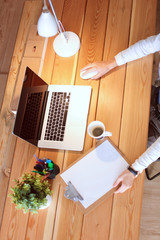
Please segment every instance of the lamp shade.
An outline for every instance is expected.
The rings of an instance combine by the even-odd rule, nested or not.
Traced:
[[[42,12],[42,13],[38,21],[37,26],[38,34],[43,37],[50,37],[56,35],[58,32],[57,25],[54,17],[50,12],[48,9],[43,11]]]

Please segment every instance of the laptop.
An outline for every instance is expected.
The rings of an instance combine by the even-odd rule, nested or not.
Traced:
[[[13,134],[41,148],[45,148],[69,150],[82,151],[83,149],[89,107],[91,94],[91,86],[56,85],[49,85],[45,82],[36,74],[28,67],[26,67],[23,84],[14,126]]]

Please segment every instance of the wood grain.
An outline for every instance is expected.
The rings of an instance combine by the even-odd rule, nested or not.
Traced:
[[[51,239],[53,231],[55,220],[56,211],[58,198],[59,194],[59,185],[55,179],[52,185],[53,192],[53,196],[52,203],[50,207],[44,211],[39,211],[39,214],[37,215],[32,216],[32,215],[29,216],[28,225],[26,233],[26,238],[29,239],[41,239],[39,238],[47,239]],[[53,41],[54,37],[48,39],[48,42],[46,52],[44,58],[43,66],[41,76],[48,84],[50,84],[54,65],[55,59],[55,53],[53,49]],[[41,157],[46,157],[51,159],[62,169],[64,155],[64,151],[49,150],[41,149],[39,155]],[[55,12],[56,10],[57,17],[61,19],[64,1],[62,0],[58,2],[57,1],[53,1]],[[34,32],[30,34],[34,36]]]
[[[14,239],[18,239],[19,236],[21,236],[21,239],[25,239],[25,233],[24,228],[25,230],[27,225],[28,219],[28,214],[24,214],[21,209],[19,212],[16,208],[15,210],[15,205],[11,203],[11,201],[9,197],[7,197],[5,206],[3,219],[0,236],[1,239],[7,239],[9,238]],[[20,139],[17,139],[16,149],[15,151],[11,174],[8,189],[8,193],[12,191],[10,191],[11,186],[14,186],[13,181],[13,180],[21,177],[24,172],[30,172],[30,169],[32,169],[35,162],[35,160],[33,156],[35,153],[37,156],[37,148],[31,144],[27,143]]]
[[[10,0],[6,1],[5,0],[1,0],[0,5],[0,53],[0,72],[3,73],[8,73],[9,71],[10,65],[10,61],[12,58],[17,33],[21,16],[20,12],[21,13],[23,9],[23,5],[25,1],[26,0],[18,1],[20,0],[15,0],[14,3]],[[19,10],[19,12],[17,15],[17,7]]]
[[[14,51],[7,83],[5,93],[1,110],[0,119],[1,124],[0,133],[0,187],[4,190],[0,192],[1,204],[0,209],[1,217],[2,217],[5,199],[7,192],[8,178],[4,177],[3,170],[5,168],[11,168],[14,152],[16,142],[16,138],[12,134],[14,119],[10,111],[10,106],[14,88],[16,82],[17,74],[19,70],[19,64],[22,58],[23,54],[23,50],[25,46],[25,42],[27,38],[30,25],[34,24],[37,19],[37,12],[35,15],[35,8],[38,13],[41,8],[41,4],[35,1],[36,2],[26,2],[18,32],[17,38]]]
[[[100,239],[104,240],[108,239],[109,235],[110,224],[110,220],[112,205],[112,198],[108,199],[107,200],[107,205],[105,200],[101,205],[100,205],[96,207],[96,208],[86,215],[85,215],[83,224],[82,235],[81,239],[84,240],[90,239],[95,240]]]
[[[120,130],[122,112],[123,96],[124,92],[125,76],[125,72],[126,70],[124,65],[121,68],[107,75],[101,79],[100,84],[99,96],[98,103],[96,119],[101,121],[106,125],[106,130],[112,132],[112,136],[111,138],[118,147],[119,142]],[[119,1],[115,0],[110,2],[110,5],[108,19],[106,35],[105,47],[103,56],[103,60],[107,61],[111,59],[119,52],[128,47],[128,41],[130,32],[129,32],[132,2],[133,1]],[[109,90],[112,89],[112,91]]]
[[[59,196],[57,209],[56,216],[55,226],[53,234],[53,239],[66,239],[66,235],[68,239],[78,239],[80,238],[83,215],[79,209],[70,201],[64,198],[63,194],[63,190],[61,190]],[[74,84],[75,78],[76,68],[79,52],[74,56],[66,59],[56,56],[53,75],[52,76],[52,84]],[[65,27],[68,31],[68,27],[72,25],[72,23],[74,27],[74,20],[77,14],[80,16],[77,23],[76,32],[80,38],[82,31],[81,27],[83,23],[83,16],[85,8],[85,0],[81,1],[82,2],[76,1],[66,1],[64,5],[65,12],[63,12],[62,23],[65,22]],[[70,158],[72,162],[76,159],[72,157],[77,155],[71,152],[66,152]],[[64,162],[64,166],[67,161],[65,157]],[[69,17],[67,11],[70,11],[70,15]],[[68,224],[63,224],[65,220]]]
[[[26,235],[27,240],[28,239],[52,239],[52,235],[55,219],[59,190],[59,184],[56,179],[50,181],[51,187],[53,191],[52,198],[52,202],[48,209],[43,210],[39,210],[39,211],[38,215],[30,215],[29,218]],[[40,153],[39,158],[46,157],[50,159],[62,169],[63,160],[63,151],[59,152],[55,150],[45,151],[47,150],[41,150]]]
[[[9,112],[14,90],[18,99],[23,74],[26,64],[30,66],[34,71],[40,74],[47,83],[56,84],[67,84],[88,85],[92,86],[92,95],[88,119],[88,123],[96,119],[103,121],[107,129],[113,133],[112,141],[126,154],[130,163],[145,150],[147,135],[147,124],[149,113],[149,94],[152,64],[152,56],[129,64],[120,68],[106,76],[99,81],[85,81],[80,78],[80,69],[90,62],[103,60],[107,61],[120,51],[137,41],[154,33],[154,28],[156,5],[156,1],[121,0],[66,0],[52,1],[58,17],[62,22],[66,30],[72,31],[78,34],[81,40],[81,49],[75,56],[65,59],[56,55],[53,49],[53,43],[54,37],[47,39],[39,37],[36,32],[36,23],[41,11],[42,1],[29,1],[25,5],[18,33],[9,76],[3,101],[0,119],[1,123],[0,134],[0,150],[1,172],[0,187],[8,195],[7,188],[13,185],[12,180],[21,176],[23,172],[31,171],[35,163],[34,152],[37,156],[50,158],[64,170],[71,164],[84,152],[89,150],[95,143],[86,133],[84,151],[80,152],[39,149],[19,139],[16,141],[15,137],[11,134],[14,122],[13,115]],[[15,210],[15,206],[11,203],[9,198],[1,197],[0,212],[2,216],[4,202],[5,206],[0,239],[11,239],[33,239],[76,240],[81,239],[85,240],[96,239],[121,240],[138,239],[140,220],[143,180],[143,174],[135,180],[133,189],[121,195],[116,195],[107,199],[93,210],[84,216],[76,204],[64,197],[64,191],[55,179],[51,186],[54,192],[51,205],[48,209],[41,211],[36,215],[24,214],[20,211]],[[44,56],[44,48],[47,42],[47,48]],[[14,88],[17,82],[18,89]],[[138,99],[138,108],[135,103]]]
[[[112,139],[117,146],[119,141],[120,127],[120,123],[123,99],[123,89],[125,77],[125,67],[113,73],[108,76],[101,79],[100,84],[100,88],[99,93],[97,110],[96,119],[102,121],[105,125],[107,130],[112,132],[113,136]],[[118,1],[111,1],[110,4],[108,16],[106,36],[105,37],[105,47],[104,51],[103,60],[107,61],[115,55],[115,49],[119,51],[124,48],[126,48],[128,43],[129,29],[129,23],[131,8],[131,1],[121,1],[121,5]],[[112,207],[113,196],[104,201],[104,203],[93,211],[89,215],[84,217],[84,222],[87,226],[83,226],[84,233],[82,232],[83,239],[109,239],[109,231],[111,219],[111,213],[108,208],[108,206]],[[122,29],[125,33],[121,39],[121,41],[119,41]],[[92,233],[92,229],[94,229],[94,236]],[[107,227],[102,227],[106,224],[107,222]],[[118,13],[115,18],[115,12]],[[112,88],[112,91],[108,90]],[[128,24],[125,23],[128,22]],[[108,211],[105,210],[108,209]],[[105,218],[105,223],[104,222]]]
[[[7,74],[0,74],[0,110],[2,105],[5,89],[8,76]]]
[[[145,58],[128,64],[127,68],[125,88],[122,122],[119,147],[131,163],[141,154],[145,151],[147,142],[148,124],[149,112],[150,92],[151,84],[152,62],[152,55]],[[124,240],[133,239],[139,239],[139,233],[140,217],[142,200],[143,178],[143,174],[137,179],[133,188],[122,195],[116,195],[113,205],[113,212],[111,226],[110,239],[113,240],[119,238]],[[138,40],[154,33],[154,26],[156,14],[156,1],[141,1],[133,0],[131,25],[130,44],[131,44]],[[141,24],[136,24],[141,21]]]
[[[92,1],[88,1],[88,4],[86,10],[86,14],[85,23],[83,28],[82,37],[81,47],[78,60],[78,66],[76,76],[76,84],[90,85],[91,83],[92,89],[92,97],[90,106],[89,121],[95,120],[95,112],[98,90],[98,82],[92,83],[88,81],[81,80],[79,76],[79,70],[86,61],[90,56],[92,51],[93,56],[97,57],[100,59],[102,58],[102,54],[104,41],[105,26],[107,11],[108,1],[97,1],[93,8]],[[75,206],[76,210],[76,215],[74,215],[74,224],[73,226],[71,211],[68,214],[67,208],[63,208],[62,206],[69,206],[69,208],[74,209],[74,203],[70,202],[63,197],[61,201],[59,198],[59,204],[62,200],[61,207],[62,208],[58,207],[57,212],[58,219],[56,219],[55,234],[53,239],[64,239],[67,233],[68,238],[78,239],[81,237],[75,232],[74,236],[71,234],[70,229],[72,226],[72,230],[78,223],[80,225],[80,221],[82,221],[82,214],[80,211],[77,215],[77,206]],[[63,170],[70,164],[78,157],[79,153],[74,153],[66,152],[65,156],[64,165]],[[86,135],[85,144],[85,151],[92,146],[92,140]],[[61,224],[64,220],[68,222],[68,226]],[[100,31],[97,37],[97,31]],[[90,62],[94,59],[91,57]],[[56,228],[58,226],[58,231]],[[80,234],[80,231],[77,232]]]

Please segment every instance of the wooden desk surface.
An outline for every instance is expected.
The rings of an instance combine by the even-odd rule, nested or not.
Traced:
[[[51,159],[63,169],[76,160],[81,154],[80,152],[49,150],[39,149],[19,139],[12,135],[14,119],[10,112],[11,104],[16,105],[22,82],[22,77],[26,64],[41,75],[44,80],[51,84],[69,84],[92,85],[92,96],[89,114],[88,123],[96,119],[102,121],[105,125],[107,130],[112,132],[112,140],[126,156],[130,164],[145,151],[147,142],[150,96],[152,68],[152,55],[123,66],[98,81],[83,81],[78,74],[81,68],[90,62],[110,59],[120,51],[139,40],[154,34],[156,11],[156,0],[83,0],[79,1],[55,0],[53,2],[58,17],[62,22],[65,28],[78,34],[81,40],[81,49],[74,57],[64,59],[56,56],[52,48],[53,38],[46,40],[36,35],[36,23],[42,7],[41,1],[29,1],[25,4],[12,61],[0,117],[1,124],[0,133],[0,175],[1,199],[0,214],[2,222],[0,239],[13,239],[17,240],[30,239],[79,240],[77,239],[90,240],[98,239],[105,240],[138,240],[139,232],[143,185],[143,174],[137,178],[132,189],[122,194],[111,196],[91,212],[84,216],[77,206],[71,201],[64,198],[63,191],[55,179],[52,186],[54,192],[52,204],[48,209],[41,211],[37,215],[23,214],[21,210],[17,211],[7,196],[10,188],[13,184],[13,179],[21,176],[23,172],[31,171],[35,163],[34,154],[40,157],[46,156]],[[94,145],[90,137],[86,135],[84,153]],[[10,175],[7,174],[7,168],[11,169]]]

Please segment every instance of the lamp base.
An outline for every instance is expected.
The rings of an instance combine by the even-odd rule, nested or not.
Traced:
[[[70,57],[77,53],[80,47],[80,40],[78,36],[75,33],[68,31],[66,32],[65,32],[67,39],[67,40],[65,39],[64,34],[65,33],[60,33],[55,39],[53,43],[53,47],[56,54],[62,57]]]

